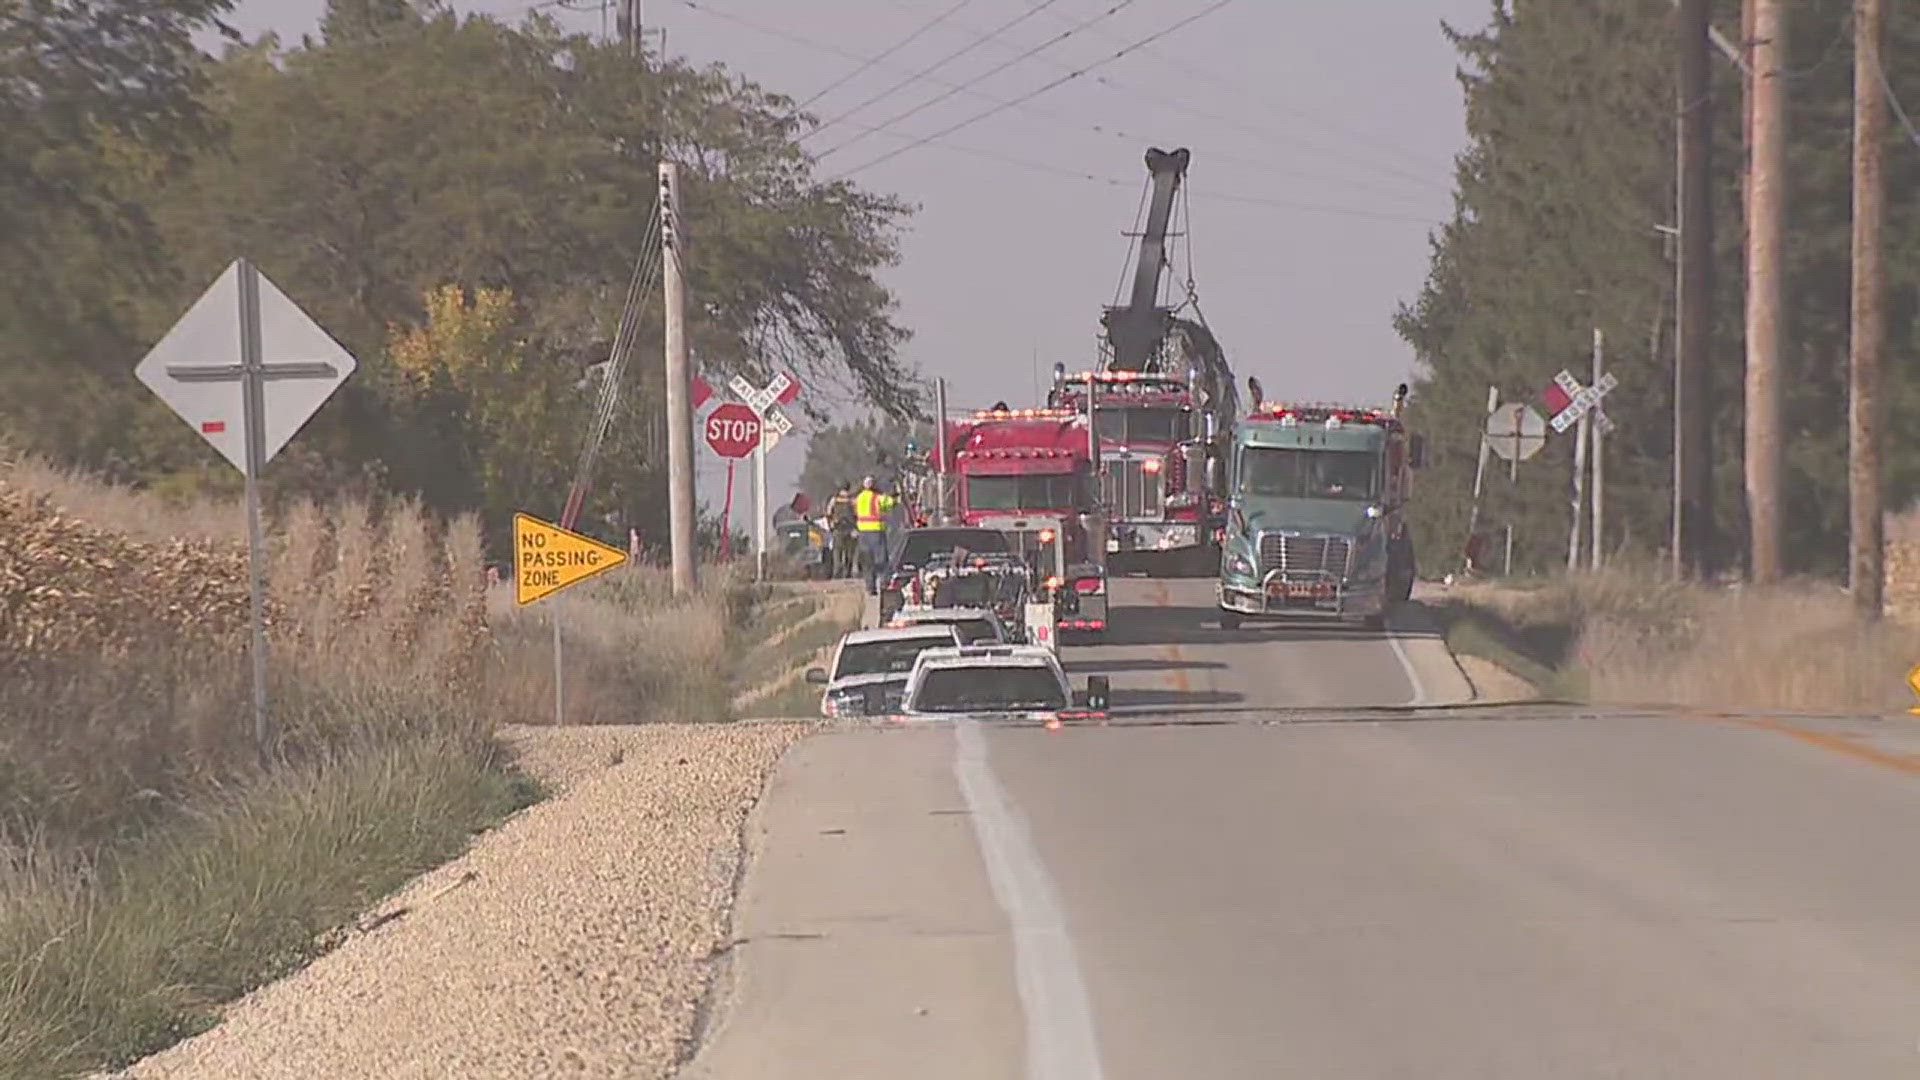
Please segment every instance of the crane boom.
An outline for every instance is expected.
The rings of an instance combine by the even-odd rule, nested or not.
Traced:
[[[1151,176],[1152,189],[1145,229],[1140,238],[1138,259],[1133,276],[1133,286],[1126,307],[1108,307],[1103,320],[1113,357],[1111,365],[1114,370],[1139,371],[1149,368],[1167,330],[1167,313],[1156,305],[1160,277],[1166,263],[1167,237],[1175,196],[1190,159],[1190,152],[1184,148],[1168,151],[1150,147],[1144,157]]]

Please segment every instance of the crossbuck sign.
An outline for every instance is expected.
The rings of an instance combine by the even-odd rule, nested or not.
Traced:
[[[1550,422],[1555,431],[1563,433],[1581,419],[1582,415],[1592,409],[1598,430],[1604,434],[1612,432],[1614,424],[1599,406],[1602,398],[1617,386],[1617,380],[1611,372],[1604,373],[1593,387],[1583,387],[1570,371],[1563,369],[1555,377],[1555,383],[1568,399],[1568,403],[1553,416]]]
[[[762,418],[761,446],[770,451],[793,426],[778,404],[797,396],[797,386],[786,373],[777,371],[766,387],[755,388],[744,376],[735,375],[728,386]]]

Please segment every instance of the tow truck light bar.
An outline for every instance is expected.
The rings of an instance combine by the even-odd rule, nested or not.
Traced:
[[[1277,419],[1285,426],[1292,426],[1302,422],[1323,423],[1332,429],[1348,423],[1371,424],[1390,427],[1397,424],[1398,420],[1386,411],[1376,408],[1367,408],[1329,404],[1298,404],[1262,402],[1252,415],[1252,419]]]
[[[983,409],[974,411],[973,418],[981,420],[1019,418],[1076,419],[1083,415],[1080,411],[1071,409],[1044,408],[1006,409],[1005,410]]]

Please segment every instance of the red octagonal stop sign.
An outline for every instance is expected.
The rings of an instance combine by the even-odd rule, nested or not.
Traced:
[[[726,458],[741,458],[750,454],[759,444],[761,437],[761,420],[747,404],[736,402],[721,404],[708,416],[705,426],[705,439],[715,452]]]

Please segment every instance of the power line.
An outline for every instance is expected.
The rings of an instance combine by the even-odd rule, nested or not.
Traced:
[[[1099,75],[1094,81],[1110,88],[1132,93],[1189,115],[1227,124],[1262,139],[1272,139],[1276,133],[1200,107],[1158,90],[1150,90],[1123,82],[1106,75]],[[1365,133],[1329,123],[1313,113],[1267,100],[1260,102],[1268,108],[1306,122],[1336,137],[1352,136],[1417,168],[1423,164],[1406,155],[1394,153],[1389,145]],[[1198,76],[1249,98],[1262,97],[1239,81],[1225,77],[1209,65],[1186,62],[1161,50],[1147,49],[1142,53],[1178,68],[1183,77]],[[1353,156],[1339,146],[1306,142],[1307,146],[1334,157],[1345,156],[1351,163],[1429,187],[1441,187],[1428,178],[1406,172],[1397,165],[1385,164],[1382,159]],[[1101,28],[1095,31],[1113,41],[1125,41],[1122,36]],[[963,23],[954,23],[954,28],[978,33]],[[907,0],[895,0],[896,5],[905,6]],[[1208,156],[1222,156],[1216,150]]]
[[[1883,64],[1879,63],[1879,57],[1873,56],[1874,65],[1878,80],[1882,86],[1892,111],[1909,137],[1920,148],[1920,132],[1900,101],[1893,87]]]
[[[1429,225],[1440,224],[1436,218],[1351,207],[1303,202],[1264,196],[1224,193],[1202,190],[1201,197],[1220,201],[1285,210],[1308,212],[1363,219]],[[1136,183],[1083,170],[1020,157],[984,147],[942,139],[932,144],[938,148],[1009,165],[1042,174],[1122,189],[1135,187]],[[899,138],[914,139],[918,137],[891,131],[885,133]]]
[[[716,8],[699,0],[680,0],[686,7],[784,42],[861,63],[870,58],[834,44]],[[1208,158],[1243,163],[1272,175],[1279,174],[1340,184],[1403,200],[1410,194],[1350,175],[1333,175],[1300,168],[1296,163],[1252,158],[1226,151],[1209,150]],[[1135,143],[1151,141],[1126,131],[1097,123],[1089,124],[1027,101],[1012,102],[1021,112],[1067,126]],[[1266,141],[1287,138],[1284,134],[1245,125],[1233,119],[1169,100],[1166,104],[1180,111],[1240,128]],[[993,104],[1006,104],[1010,100],[970,87],[964,92]],[[962,84],[933,75],[920,75],[921,80],[950,89]],[[1133,89],[1099,74],[1093,80],[1112,88],[1125,91]],[[858,121],[844,120],[850,126],[869,131],[886,131],[882,125],[864,125]],[[978,41],[991,40],[973,28],[965,28]],[[1074,70],[1068,64],[1050,60],[1055,67],[1067,71]],[[1434,190],[1445,190],[1441,185],[1427,183]]]
[[[872,104],[889,96],[978,47],[983,41],[976,41],[946,56],[927,67],[875,94],[824,122],[803,138],[816,135]],[[988,37],[994,37],[1038,14],[1059,0],[1043,0],[1038,5],[1027,9],[1019,15],[997,27]],[[690,6],[695,6],[694,0],[682,0]]]
[[[874,166],[999,113],[1066,83],[1102,65],[1115,61],[1228,5],[1234,0],[1215,0],[1204,8],[1147,37],[1127,46],[1104,58],[1062,76],[1007,102],[963,120],[841,173],[835,178],[841,178]]]
[[[953,87],[937,96],[881,122],[880,127],[885,128],[927,109],[1058,43],[1130,6],[1136,0],[1119,0],[1104,11],[1030,48],[995,67]],[[824,158],[865,138],[869,132],[862,132],[818,154],[816,158]]]
[[[840,78],[829,84],[795,107],[796,114],[822,97],[869,70],[963,9],[975,0],[959,0],[950,7],[882,52],[864,62]]]

